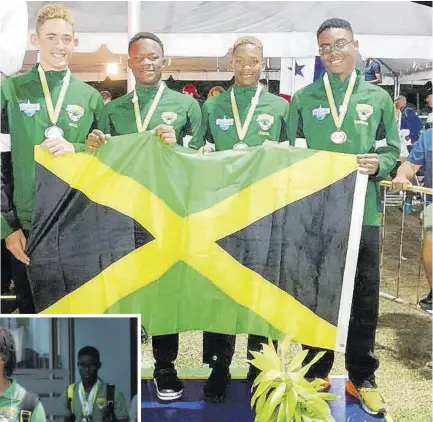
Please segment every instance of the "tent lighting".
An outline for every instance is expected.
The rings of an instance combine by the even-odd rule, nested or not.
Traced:
[[[107,75],[114,75],[118,73],[118,64],[116,63],[107,63],[106,67],[106,71]]]

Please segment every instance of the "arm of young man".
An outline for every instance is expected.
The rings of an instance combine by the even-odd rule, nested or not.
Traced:
[[[86,149],[91,152],[95,151],[113,135],[115,135],[111,121],[110,117],[111,103],[105,105],[101,96],[102,105],[98,100],[98,106],[95,112],[95,121],[91,131],[88,136],[86,140]]]
[[[376,176],[380,178],[384,178],[388,176],[391,171],[395,166],[400,154],[400,139],[398,133],[397,125],[394,116],[394,106],[390,95],[385,95],[382,101],[382,121],[386,136],[386,146],[378,148],[376,153],[360,154],[358,156],[359,169],[361,173]]]
[[[195,134],[192,134],[192,138],[189,144],[189,148],[198,150],[206,145],[206,140],[211,140],[208,137],[209,126],[208,123],[208,114],[206,102],[204,104],[202,110],[197,102],[196,102],[198,107],[194,113],[195,125],[196,129]]]
[[[128,422],[129,416],[128,410],[124,396],[122,392],[117,392],[116,390],[115,395],[115,407],[114,412],[117,422]]]
[[[281,129],[279,142],[285,142],[289,140],[289,133],[288,126],[289,128],[290,110],[290,104],[287,102],[285,109],[285,110],[282,123],[282,129]]]
[[[296,138],[305,138],[303,131],[303,127],[302,116],[300,111],[299,102],[299,95],[295,94],[292,98],[288,112],[287,135],[290,145],[295,146]]]
[[[396,177],[392,181],[394,189],[399,190],[406,190],[412,185],[411,181],[415,175],[421,167],[426,166],[426,158],[427,149],[425,144],[426,142],[426,136],[424,133],[419,140],[412,149],[408,157],[402,164],[398,169]]]
[[[13,199],[13,173],[10,148],[11,149],[9,129],[9,120],[7,110],[7,79],[1,83],[1,129],[2,133],[1,172],[1,236],[5,241],[6,247],[14,256],[17,259],[25,264],[29,264],[30,260],[25,253],[26,239],[16,214]]]
[[[74,416],[70,408],[69,401],[67,397],[67,390],[65,390],[62,394],[60,398],[61,404],[61,416],[63,416],[64,420],[64,422],[74,422]]]
[[[40,400],[39,399],[32,414],[30,421],[33,422],[46,422],[47,420],[44,408]]]

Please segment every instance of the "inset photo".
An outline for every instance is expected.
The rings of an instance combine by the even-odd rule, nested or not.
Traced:
[[[0,422],[39,422],[60,420],[66,422],[136,422],[140,415],[137,400],[141,393],[139,384],[138,363],[140,342],[139,338],[141,324],[138,317],[124,316],[96,317],[0,317]]]

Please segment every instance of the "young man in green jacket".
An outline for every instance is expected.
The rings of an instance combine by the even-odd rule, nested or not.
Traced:
[[[363,227],[356,274],[346,353],[346,365],[349,375],[349,380],[346,385],[346,392],[359,399],[367,412],[373,414],[386,413],[387,407],[375,383],[375,372],[378,366],[378,360],[374,353],[375,334],[378,316],[379,294],[379,228],[380,222],[379,189],[377,178],[386,177],[395,166],[399,156],[400,144],[394,113],[393,102],[388,93],[381,88],[363,80],[362,74],[355,66],[355,58],[358,49],[358,45],[349,22],[336,18],[325,21],[317,31],[317,36],[320,56],[326,70],[325,76],[299,91],[293,97],[290,112],[289,139],[293,146],[296,137],[305,138],[309,148],[353,154],[357,154],[360,172],[369,175],[369,180],[366,197]],[[310,378],[324,378],[329,382],[328,376],[333,364],[334,353],[328,350],[324,357],[312,367],[307,375]],[[375,151],[376,131],[385,129],[387,145]],[[305,361],[310,361],[318,350],[309,346],[310,352]]]
[[[98,377],[98,372],[102,365],[99,352],[97,349],[91,346],[84,346],[78,353],[78,360],[77,364],[81,380],[73,384],[62,394],[61,399],[63,411],[64,422],[108,422],[114,419],[118,422],[127,422],[129,417],[126,402],[123,394],[115,389],[113,399],[112,409],[110,410],[109,398],[107,392],[108,384]]]
[[[20,421],[21,411],[27,409],[23,409],[23,401],[26,395],[26,390],[17,383],[12,377],[16,364],[16,349],[14,340],[11,333],[5,328],[1,327],[0,330],[0,420],[5,421]],[[42,403],[37,399],[34,409],[29,420],[31,422],[46,422],[46,417]]]
[[[122,135],[152,130],[161,138],[162,142],[169,144],[177,143],[182,145],[183,136],[188,135],[198,144],[203,144],[201,124],[202,124],[200,106],[195,99],[167,88],[162,78],[162,71],[165,65],[164,48],[161,41],[156,35],[145,32],[140,32],[131,39],[128,47],[129,57],[128,64],[134,75],[136,85],[134,90],[113,101],[107,105],[106,122],[103,126],[106,133],[97,130],[90,134],[87,141],[88,148],[92,151],[96,150],[107,137],[105,133],[112,135]],[[154,382],[158,398],[163,401],[169,401],[179,399],[183,392],[183,385],[178,377],[174,364],[178,354],[179,340],[178,334],[151,337],[155,361]]]
[[[40,50],[40,62],[24,75],[4,80],[1,84],[2,133],[10,135],[11,159],[11,169],[2,169],[2,174],[9,171],[13,177],[6,183],[13,186],[13,197],[10,197],[10,186],[2,186],[2,194],[8,191],[8,207],[2,206],[1,233],[9,250],[13,255],[13,277],[17,290],[20,313],[34,313],[35,311],[25,266],[31,264],[26,252],[26,243],[32,224],[32,217],[34,205],[35,179],[34,145],[40,145],[56,156],[69,153],[84,151],[86,137],[97,125],[103,114],[104,104],[101,96],[95,89],[72,76],[68,64],[77,41],[74,37],[74,25],[70,10],[59,4],[49,4],[42,7],[39,11],[36,24],[36,33],[31,36],[32,43]]]
[[[201,123],[201,111],[198,102],[193,98],[182,94],[168,88],[162,78],[162,71],[166,64],[166,59],[164,55],[164,47],[160,39],[156,35],[146,32],[139,32],[129,41],[128,50],[129,57],[128,64],[134,76],[136,83],[134,90],[112,101],[107,105],[105,120],[102,127],[106,134],[114,136],[134,133],[151,130],[162,139],[163,143],[177,143],[183,145],[183,136],[188,135],[200,143],[202,138]],[[94,131],[88,138],[87,145],[89,150],[95,150],[107,138],[99,131]]]
[[[202,109],[205,140],[214,145],[216,151],[231,149],[240,149],[257,146],[267,143],[284,141],[288,140],[286,131],[289,111],[289,103],[279,97],[268,92],[259,81],[260,75],[263,68],[263,47],[261,41],[254,37],[241,37],[234,44],[231,66],[235,76],[235,84],[225,92],[206,101]],[[235,336],[215,333],[204,333],[204,362],[210,365],[212,372],[204,387],[204,397],[216,402],[220,402],[224,400],[231,377],[229,367],[234,353],[235,341]],[[251,334],[248,338],[248,351],[261,351],[261,343],[267,343],[267,338]],[[257,369],[251,366],[247,377],[251,382],[257,375]],[[193,140],[188,145],[193,148],[199,148],[204,145]]]

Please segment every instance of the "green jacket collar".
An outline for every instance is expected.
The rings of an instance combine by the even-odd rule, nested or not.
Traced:
[[[349,74],[344,81],[341,81],[340,77],[336,74],[328,73],[329,80],[332,88],[335,89],[346,89],[349,83],[351,74],[350,76]],[[355,68],[356,73],[357,77],[356,79],[355,86],[357,86],[362,77],[362,73],[360,69],[359,68]]]

